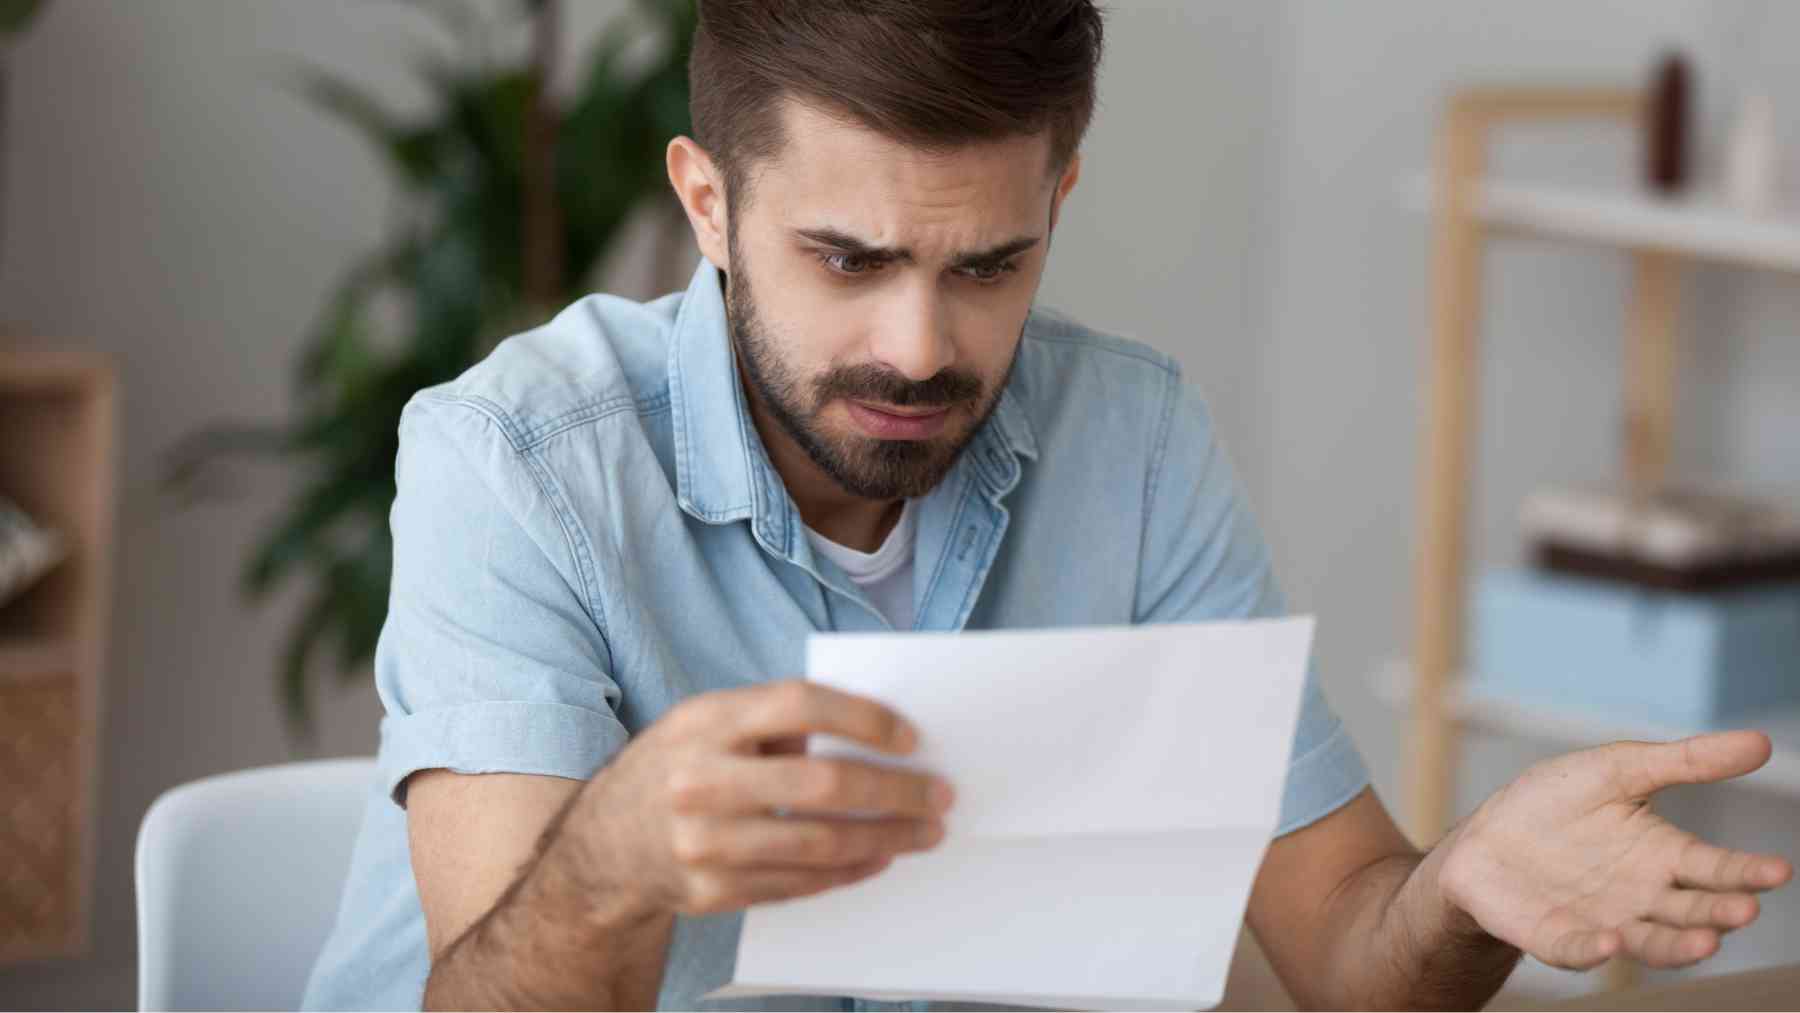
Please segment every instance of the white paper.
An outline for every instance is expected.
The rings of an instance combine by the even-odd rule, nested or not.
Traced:
[[[885,702],[920,729],[921,748],[904,763],[948,776],[958,793],[943,843],[929,853],[903,856],[876,878],[812,897],[756,907],[745,913],[733,981],[707,998],[776,994],[848,995],[873,999],[929,999],[1083,1008],[1202,1008],[1219,1002],[1251,884],[1277,820],[1313,630],[1311,617],[1289,619],[1024,632],[814,635],[807,644],[808,678]],[[897,762],[824,737],[811,751]]]

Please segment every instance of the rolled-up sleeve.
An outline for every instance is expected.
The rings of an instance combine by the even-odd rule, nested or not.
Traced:
[[[442,767],[462,773],[522,773],[586,779],[624,745],[628,733],[615,715],[619,699],[601,618],[578,573],[569,521],[538,482],[530,463],[483,407],[445,397],[419,396],[403,412],[396,475],[398,490],[390,517],[394,554],[390,604],[375,657],[376,684],[385,709],[379,763],[390,797],[404,807],[406,779],[416,771]]]
[[[1136,608],[1137,622],[1174,622],[1283,616],[1288,605],[1273,576],[1266,545],[1241,492],[1236,475],[1197,391],[1172,374],[1165,394],[1161,426],[1146,483],[1143,551]],[[1319,688],[1315,670],[1309,667],[1275,835],[1285,834],[1319,820],[1350,800],[1370,783],[1363,760]]]

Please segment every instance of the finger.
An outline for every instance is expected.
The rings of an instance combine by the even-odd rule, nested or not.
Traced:
[[[1647,965],[1664,968],[1685,966],[1706,958],[1717,951],[1720,940],[1718,932],[1709,928],[1678,928],[1641,921],[1635,921],[1623,927],[1622,933],[1627,952]]]
[[[1743,927],[1755,920],[1760,910],[1759,902],[1753,895],[1746,893],[1721,893],[1704,890],[1669,890],[1661,894],[1653,904],[1649,916],[1651,920],[1675,928],[1715,928],[1727,931]]]
[[[739,910],[754,904],[802,897],[849,885],[877,874],[886,869],[891,862],[889,857],[853,866],[825,869],[795,868],[767,868],[744,872],[715,873],[699,877],[690,889],[685,914],[703,914]]]
[[[677,792],[676,807],[689,812],[762,813],[778,809],[799,813],[826,814],[855,813],[917,818],[938,817],[949,808],[955,794],[945,779],[923,772],[889,768],[849,759],[793,756],[732,758],[687,783]]]
[[[1575,929],[1564,933],[1553,943],[1550,951],[1544,958],[1546,963],[1569,970],[1588,970],[1606,961],[1622,949],[1623,943],[1618,931],[1607,930]]]
[[[719,723],[733,745],[754,747],[767,740],[824,733],[835,735],[887,753],[905,755],[917,747],[917,732],[895,711],[873,700],[802,679],[785,681],[711,694]]]
[[[722,820],[689,828],[676,842],[677,857],[686,863],[748,869],[797,867],[819,869],[855,867],[899,854],[926,850],[937,845],[945,836],[942,824],[934,820],[801,820],[772,818]]]
[[[1747,774],[1761,767],[1771,757],[1772,745],[1767,736],[1757,731],[1740,730],[1700,735],[1667,743],[1620,742],[1604,747],[1612,756],[1619,785],[1627,797],[1640,798],[1672,785],[1716,782]]]
[[[1532,954],[1549,965],[1584,971],[1623,949],[1623,942],[1616,931],[1604,930],[1584,918],[1577,917],[1564,908],[1549,913],[1532,933],[1533,937],[1550,940],[1546,949],[1531,947]]]
[[[1722,848],[1691,837],[1683,848],[1676,867],[1676,880],[1679,885],[1706,890],[1732,892],[1767,890],[1785,883],[1791,878],[1793,870],[1790,862],[1777,856],[1751,853]]]

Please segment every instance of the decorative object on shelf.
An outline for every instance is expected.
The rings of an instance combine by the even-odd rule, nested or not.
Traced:
[[[1776,205],[1778,146],[1773,103],[1766,93],[1753,92],[1746,95],[1727,142],[1725,157],[1725,196],[1732,205],[1746,214],[1761,216],[1772,212]]]
[[[1605,714],[1620,721],[1642,721],[1679,731],[1717,727],[1800,702],[1800,579],[1751,588],[1700,593],[1657,590],[1606,580],[1522,571],[1484,573],[1477,581],[1471,613],[1470,670],[1475,689],[1558,711],[1573,709]]]
[[[1644,147],[1646,183],[1652,191],[1667,196],[1677,195],[1685,189],[1689,180],[1692,141],[1689,120],[1692,85],[1688,62],[1680,53],[1670,52],[1661,59],[1653,76],[1644,123],[1646,131]]]
[[[51,570],[63,557],[66,551],[61,539],[56,533],[37,524],[27,515],[4,497],[0,497],[0,608]]]
[[[1782,581],[1800,581],[1800,517],[1758,500],[1709,492],[1673,490],[1654,492],[1641,505],[1624,493],[1593,489],[1541,490],[1527,498],[1521,512],[1521,523],[1539,566],[1554,572],[1612,580],[1672,591],[1724,590]]]
[[[641,211],[657,226],[658,284],[682,281],[693,268],[686,221],[663,173],[666,144],[676,134],[689,133],[687,62],[698,14],[692,0],[638,0],[603,30],[581,86],[564,98],[551,92],[560,21],[558,0],[535,0],[523,6],[496,5],[498,20],[455,13],[488,10],[488,6],[420,5],[447,18],[461,48],[456,58],[426,61],[423,77],[436,103],[428,119],[401,119],[356,85],[318,72],[302,77],[305,95],[370,141],[395,174],[407,212],[383,245],[350,267],[326,305],[296,365],[298,411],[289,421],[220,423],[191,434],[169,452],[167,483],[185,498],[217,495],[227,476],[218,466],[225,458],[274,458],[301,477],[294,501],[261,537],[242,573],[244,591],[257,600],[290,582],[305,585],[305,602],[287,635],[278,665],[279,695],[291,732],[304,742],[309,732],[309,686],[322,653],[341,683],[365,677],[386,612],[391,561],[389,528],[400,413],[414,392],[459,376],[505,337],[533,326],[588,292],[597,266]],[[531,48],[523,60],[495,60],[493,38],[512,30],[515,9],[530,14]]]

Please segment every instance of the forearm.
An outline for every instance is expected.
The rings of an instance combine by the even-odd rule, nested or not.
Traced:
[[[425,1009],[651,1009],[655,1006],[673,926],[673,915],[648,908],[586,872],[576,850],[561,840],[562,814],[545,833],[535,857],[492,909],[435,959],[426,983],[423,1000]]]
[[[1393,856],[1371,864],[1345,882],[1327,908],[1327,937],[1335,942],[1327,958],[1328,973],[1318,978],[1322,994],[1297,996],[1306,1005],[1333,1008],[1367,1008],[1478,1009],[1498,991],[1519,959],[1519,950],[1488,935],[1470,918],[1447,901],[1436,883],[1444,849],[1440,847],[1425,855]]]

